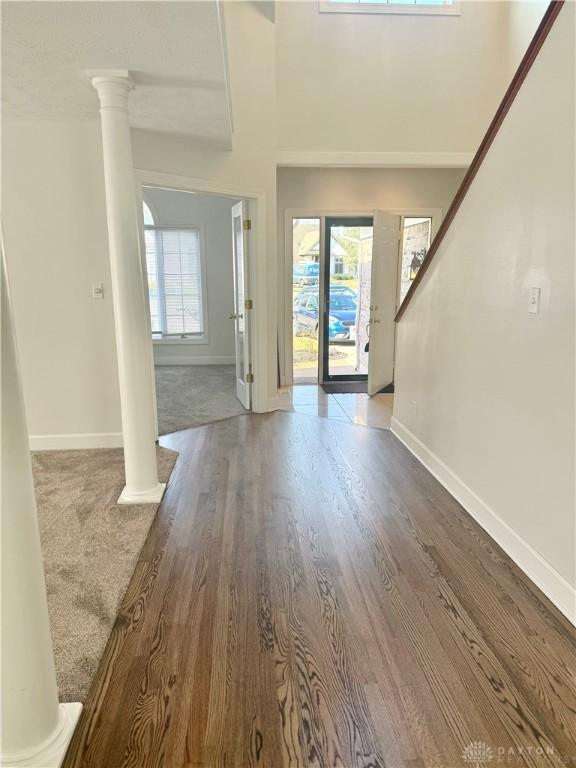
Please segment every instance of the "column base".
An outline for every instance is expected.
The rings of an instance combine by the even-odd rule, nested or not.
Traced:
[[[82,703],[59,704],[59,722],[55,733],[46,741],[33,750],[6,757],[0,755],[0,766],[13,766],[33,768],[60,768],[64,760],[69,745],[80,716],[82,709]]]
[[[125,487],[120,496],[117,503],[120,505],[147,504],[152,503],[159,503],[163,496],[166,487],[166,483],[159,483],[154,487],[148,491],[140,492],[131,492]]]

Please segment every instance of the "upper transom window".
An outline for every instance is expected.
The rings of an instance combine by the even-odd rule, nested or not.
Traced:
[[[460,13],[460,0],[319,0],[319,7],[321,12],[353,13],[418,14],[441,15],[456,15]]]
[[[144,226],[154,226],[155,222],[154,217],[150,208],[146,201],[143,201],[143,210]]]

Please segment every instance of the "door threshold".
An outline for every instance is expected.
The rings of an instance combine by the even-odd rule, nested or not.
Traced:
[[[349,380],[351,381],[335,381],[323,382],[321,385],[322,389],[328,394],[339,393],[367,393],[367,381]]]
[[[334,382],[325,382],[321,384],[322,389],[328,394],[357,393],[367,393],[367,381],[336,381]],[[394,384],[391,383],[379,391],[379,393],[394,393]]]

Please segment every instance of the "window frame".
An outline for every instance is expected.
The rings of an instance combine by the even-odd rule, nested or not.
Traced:
[[[319,0],[319,12],[324,13],[373,14],[414,15],[461,16],[461,0],[455,0],[449,5],[424,4],[420,5],[405,3],[372,3],[361,0],[357,2],[334,2],[330,0]]]
[[[405,299],[407,292],[402,297],[402,274],[404,267],[404,256],[403,252],[405,232],[405,221],[408,219],[430,219],[429,243],[427,250],[428,251],[433,241],[440,222],[435,223],[433,213],[421,216],[415,215],[401,215],[401,238],[399,248],[399,257],[397,269],[397,276],[398,274],[397,285],[396,312],[401,307]],[[411,284],[415,278],[409,281]]]
[[[152,340],[153,344],[169,345],[192,344],[204,345],[209,344],[208,319],[208,307],[206,261],[205,232],[203,224],[180,226],[164,226],[156,223],[153,225],[144,225],[144,231],[154,231],[157,239],[160,231],[193,231],[198,232],[199,238],[200,261],[201,305],[202,333],[190,333],[182,336],[168,335],[159,336],[152,332]],[[162,288],[161,303],[165,314],[165,296]],[[155,223],[157,219],[148,201],[143,200],[151,210]],[[160,280],[160,272],[157,265],[157,272]],[[157,245],[156,252],[160,250]]]

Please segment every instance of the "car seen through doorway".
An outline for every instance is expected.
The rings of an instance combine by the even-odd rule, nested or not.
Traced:
[[[340,341],[354,341],[355,334],[357,307],[356,293],[351,288],[330,284],[330,313],[328,317],[328,334],[330,343]],[[318,290],[314,288],[304,288],[294,297],[293,320],[296,334],[317,337],[319,328],[319,303]]]

